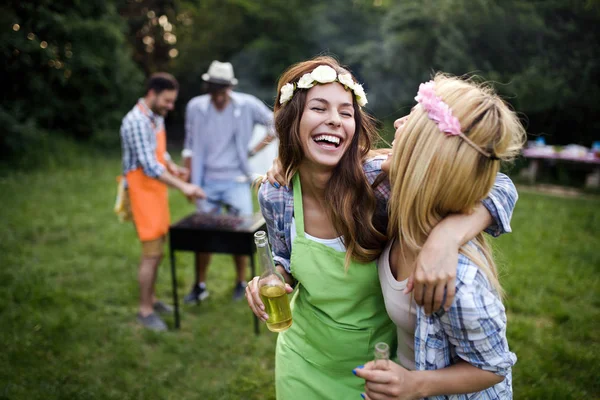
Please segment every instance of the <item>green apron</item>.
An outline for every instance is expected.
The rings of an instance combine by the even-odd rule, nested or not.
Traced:
[[[278,335],[276,351],[276,370],[275,375],[277,400],[359,399],[364,389],[364,381],[351,374],[353,369],[373,359],[374,344],[382,341],[388,343],[392,349],[396,349],[396,331],[386,312],[375,261],[365,264],[352,261],[347,271],[344,267],[345,253],[305,238],[302,199],[299,175],[295,174],[293,181],[296,236],[292,244],[291,271],[299,283],[291,302],[293,319],[292,327]]]

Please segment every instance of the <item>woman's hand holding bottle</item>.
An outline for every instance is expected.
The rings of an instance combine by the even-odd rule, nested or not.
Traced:
[[[289,303],[288,295],[292,290],[282,273],[288,274],[281,269],[275,267],[267,238],[266,232],[259,231],[254,234],[259,263],[262,267],[263,272],[260,277],[254,277],[248,284],[246,288],[246,298],[250,307],[256,316],[265,322],[268,329],[274,332],[280,332],[289,328],[292,324],[292,315]]]
[[[416,382],[411,371],[409,371],[393,361],[389,361],[386,366],[376,360],[367,363],[361,368],[356,368],[354,371],[355,375],[365,380],[365,392],[362,397],[367,400],[412,400],[422,398],[418,392]]]
[[[264,304],[260,296],[259,285],[260,276],[255,276],[252,280],[248,282],[246,289],[246,297],[249,306],[252,311],[261,321],[265,322],[269,319],[269,315],[266,313]],[[293,290],[291,286],[286,283],[285,288],[286,294],[290,294]]]

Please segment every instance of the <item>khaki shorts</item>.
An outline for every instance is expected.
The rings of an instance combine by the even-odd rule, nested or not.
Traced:
[[[166,236],[163,236],[157,239],[149,241],[141,241],[142,247],[142,257],[159,257],[163,255],[164,251],[164,245],[166,240]]]

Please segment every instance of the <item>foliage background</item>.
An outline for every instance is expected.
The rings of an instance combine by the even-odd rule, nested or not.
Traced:
[[[598,78],[600,59],[600,0],[326,0],[85,0],[9,0],[0,7],[0,43],[2,47],[3,90],[0,119],[6,129],[0,138],[0,154],[13,160],[35,157],[35,150],[57,132],[105,146],[117,145],[119,120],[143,92],[143,77],[158,70],[169,70],[180,80],[181,90],[177,108],[169,120],[171,139],[179,140],[186,101],[202,91],[201,75],[213,59],[232,61],[240,82],[238,90],[250,92],[272,105],[276,78],[292,63],[321,54],[334,54],[364,81],[369,95],[369,110],[382,121],[393,119],[410,108],[418,84],[439,70],[459,75],[476,74],[494,83],[498,90],[522,114],[531,135],[544,135],[549,144],[578,143],[589,147],[598,137],[599,121],[594,116],[600,102]]]

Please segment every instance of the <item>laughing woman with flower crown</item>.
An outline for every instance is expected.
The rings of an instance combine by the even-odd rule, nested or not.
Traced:
[[[309,399],[357,399],[362,391],[362,382],[351,374],[352,368],[372,358],[372,349],[377,342],[385,342],[395,348],[396,334],[393,324],[386,313],[375,261],[386,244],[387,200],[390,186],[380,185],[375,192],[370,186],[381,171],[382,158],[366,159],[377,135],[373,122],[362,107],[368,102],[363,88],[350,73],[330,57],[320,57],[291,66],[281,77],[278,86],[278,99],[275,105],[275,127],[280,140],[279,155],[284,173],[293,183],[289,191],[265,184],[259,189],[259,202],[266,221],[276,266],[286,279],[289,293],[297,285],[292,301],[293,325],[279,335],[277,340],[275,377],[278,400]],[[505,189],[495,187],[493,199],[470,215],[449,217],[440,223],[437,235],[432,232],[419,257],[430,257],[437,260],[457,259],[459,245],[477,234],[493,221],[490,212],[496,222],[495,234],[510,230],[508,223],[516,197],[512,184],[504,182]],[[246,288],[246,297],[251,310],[264,321],[268,319],[258,292],[258,276]],[[451,294],[456,264],[451,262],[446,293]],[[428,289],[423,295],[439,296]],[[428,247],[427,242],[440,244]]]

